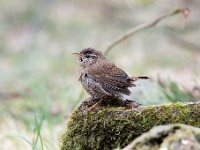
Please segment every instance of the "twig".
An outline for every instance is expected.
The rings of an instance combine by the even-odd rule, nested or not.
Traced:
[[[113,47],[125,40],[132,36],[136,33],[145,29],[150,28],[156,25],[161,21],[164,20],[164,19],[177,14],[181,13],[185,16],[187,16],[189,12],[190,11],[186,8],[182,8],[184,9],[176,9],[159,17],[148,23],[147,23],[140,25],[137,26],[131,29],[124,34],[119,37],[114,41],[110,44],[109,44],[105,50],[104,54],[107,55]]]

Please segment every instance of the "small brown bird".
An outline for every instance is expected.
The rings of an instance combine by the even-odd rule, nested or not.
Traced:
[[[81,82],[86,91],[93,97],[91,98],[103,99],[107,99],[112,98],[116,99],[125,100],[128,98],[125,98],[131,94],[129,88],[135,86],[134,82],[140,79],[148,79],[148,77],[143,76],[133,77],[129,77],[124,71],[119,68],[112,62],[106,59],[102,53],[92,48],[87,48],[78,53],[73,53],[73,54],[78,56],[79,60],[79,79]]]

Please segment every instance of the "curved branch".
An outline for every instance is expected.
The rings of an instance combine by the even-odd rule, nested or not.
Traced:
[[[138,32],[139,32],[145,29],[150,28],[156,25],[161,21],[164,20],[164,19],[177,14],[181,13],[185,16],[187,16],[189,12],[190,11],[186,8],[179,9],[181,8],[177,9],[176,9],[161,16],[148,23],[142,24],[135,27],[131,29],[124,34],[119,37],[107,46],[105,50],[104,54],[107,55],[113,47],[127,39],[132,36]]]

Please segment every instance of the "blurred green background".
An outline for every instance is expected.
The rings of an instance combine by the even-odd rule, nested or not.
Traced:
[[[151,77],[152,81],[142,81],[137,83],[138,87],[134,90],[131,98],[145,105],[181,101],[197,101],[200,97],[200,19],[200,1],[196,0],[143,0],[127,1],[103,0],[99,1],[95,0],[68,0],[64,1],[58,0],[22,0],[18,1],[8,0],[1,0],[0,3],[0,130],[0,149],[4,150],[13,149],[11,150],[47,149],[52,150],[59,149],[59,139],[63,130],[65,130],[66,120],[70,113],[85,98],[89,96],[85,93],[80,99],[80,94],[82,87],[78,81],[77,70],[78,62],[70,53],[80,51],[85,48],[92,47],[103,51],[109,43],[128,30],[137,25],[148,22],[157,17],[178,7],[186,7],[190,9],[190,15],[186,18],[182,15],[177,15],[169,18],[163,21],[153,28],[140,32],[129,39],[113,48],[107,57],[113,61],[130,75],[147,75]]]

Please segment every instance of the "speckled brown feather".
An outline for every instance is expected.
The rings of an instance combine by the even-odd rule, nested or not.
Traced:
[[[131,92],[128,88],[136,85],[133,82],[139,79],[145,79],[148,77],[129,77],[123,70],[119,68],[112,62],[108,60],[103,56],[101,52],[95,50],[90,48],[88,48],[80,52],[80,57],[84,57],[89,54],[89,55],[93,55],[93,53],[97,55],[97,57],[95,61],[83,63],[79,66],[79,73],[80,77],[79,79],[81,82],[83,86],[90,95],[95,98],[105,98],[112,97],[120,99],[124,99],[122,95],[130,95]]]
[[[131,87],[135,85],[132,83],[132,79],[128,77],[128,76],[124,71],[119,68],[115,66],[115,64],[107,60],[103,60],[105,61],[100,61],[94,65],[92,66],[88,69],[88,73],[95,78],[98,82],[102,84],[104,88],[111,91],[111,92],[118,91],[128,95],[130,94],[130,91],[128,89],[128,87]]]

